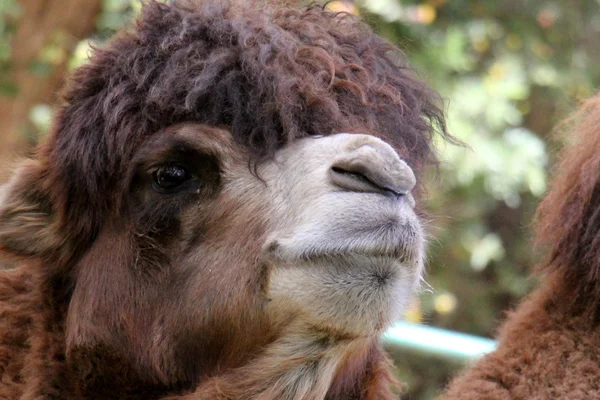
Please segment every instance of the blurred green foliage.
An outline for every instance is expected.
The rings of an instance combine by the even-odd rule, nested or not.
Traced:
[[[15,0],[0,0],[0,60],[5,62],[10,60],[10,47],[7,39],[14,30],[14,19],[18,17],[21,11],[21,10]]]
[[[15,21],[21,13],[21,9],[16,2],[16,0],[0,0],[0,95],[13,95],[17,90],[13,82],[5,78],[11,67],[10,57],[11,53],[9,38],[15,27]]]
[[[593,93],[600,80],[600,55],[595,44],[600,42],[600,0],[565,1],[561,0],[412,0],[332,1],[330,8],[359,13],[380,33],[404,49],[418,73],[444,96],[450,132],[466,144],[464,148],[440,143],[439,150],[441,161],[438,171],[433,171],[425,208],[429,211],[428,228],[431,235],[427,279],[429,286],[407,315],[410,320],[492,337],[505,311],[515,305],[535,284],[529,274],[538,257],[532,245],[531,222],[536,203],[546,188],[548,167],[552,162],[556,141],[550,134],[554,126],[577,106],[577,102]],[[406,399],[433,399],[450,376],[460,367],[410,354],[394,353],[402,380],[408,383]],[[129,24],[141,5],[137,0],[105,0],[102,12],[98,17],[95,34],[77,47],[69,65],[74,68],[85,62],[91,46],[99,45],[118,29]],[[0,0],[0,73],[10,68],[9,38],[20,11],[16,0]],[[50,106],[42,104],[31,108],[30,119],[41,134],[47,130],[52,113]],[[11,92],[11,82],[4,82],[0,74],[0,92]]]

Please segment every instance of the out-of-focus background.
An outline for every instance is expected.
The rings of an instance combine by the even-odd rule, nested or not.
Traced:
[[[328,8],[360,14],[381,34],[404,49],[418,73],[445,97],[450,131],[470,147],[462,148],[445,145],[439,148],[442,164],[429,187],[427,208],[431,214],[428,226],[431,235],[427,280],[431,287],[416,301],[408,315],[410,321],[488,337],[493,335],[505,311],[513,307],[535,284],[528,274],[538,257],[532,247],[530,225],[535,206],[545,190],[555,151],[561,144],[552,133],[554,127],[598,87],[600,77],[600,0],[358,0],[330,2]],[[136,0],[0,0],[0,166],[18,155],[28,155],[48,131],[57,94],[68,72],[85,62],[91,46],[100,46],[115,30],[130,25],[141,4]],[[432,400],[461,364],[408,352],[394,354],[401,378],[408,386],[404,399]],[[7,168],[1,168],[0,180],[5,176]]]

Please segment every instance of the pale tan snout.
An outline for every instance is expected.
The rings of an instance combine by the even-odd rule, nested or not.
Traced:
[[[333,184],[348,191],[377,193],[398,198],[406,197],[410,203],[414,202],[410,193],[416,183],[416,178],[411,168],[401,159],[393,148],[383,141],[373,136],[356,134],[346,135],[346,140],[343,146],[343,152],[334,158],[329,173]]]
[[[273,266],[270,270],[268,289],[269,306],[278,315],[287,318],[295,313],[314,327],[357,337],[375,336],[395,321],[404,311],[419,284],[423,267],[424,237],[411,192],[416,184],[415,174],[392,147],[377,137],[363,134],[341,133],[331,135],[303,138],[280,151],[273,162],[266,165],[264,175],[271,195],[279,198],[271,212],[270,232],[262,247]]]

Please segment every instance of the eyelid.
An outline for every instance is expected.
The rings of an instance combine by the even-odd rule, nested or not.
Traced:
[[[171,161],[167,160],[157,160],[157,161],[151,164],[146,167],[146,172],[151,174],[157,172],[158,169],[168,166],[175,166],[185,168],[189,170],[190,168],[179,160],[175,160]]]

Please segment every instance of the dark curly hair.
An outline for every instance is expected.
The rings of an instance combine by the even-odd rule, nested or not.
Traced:
[[[54,195],[52,203],[62,205],[57,210],[71,224],[66,231],[84,240],[97,232],[112,201],[110,197],[137,146],[147,137],[167,126],[186,121],[194,121],[228,128],[237,142],[243,144],[258,157],[268,157],[278,148],[297,138],[341,132],[371,133],[388,141],[418,174],[429,161],[433,161],[431,142],[435,130],[448,139],[438,95],[415,77],[401,52],[352,15],[327,11],[324,7],[315,5],[299,10],[271,3],[238,4],[183,0],[170,5],[152,1],[146,4],[134,28],[119,35],[104,47],[95,50],[89,62],[73,74],[63,96],[64,102],[56,117],[52,135],[41,150],[41,157],[52,169],[48,172]]]

